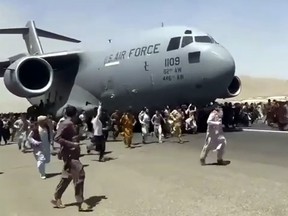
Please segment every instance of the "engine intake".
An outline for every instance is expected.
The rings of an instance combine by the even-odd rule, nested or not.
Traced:
[[[53,70],[50,64],[45,60],[41,58],[37,57],[24,57],[19,59],[10,65],[5,72],[4,77],[4,81],[5,85],[10,92],[20,97],[27,97],[25,98],[35,97],[43,94],[49,90],[52,84],[53,80]]]
[[[235,76],[234,76],[231,83],[230,84],[227,89],[228,98],[229,97],[235,97],[240,94],[241,90],[241,81],[239,77]]]

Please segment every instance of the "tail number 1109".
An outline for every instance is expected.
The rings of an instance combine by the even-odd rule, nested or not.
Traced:
[[[180,63],[180,57],[177,57],[173,58],[166,58],[165,61],[165,67],[176,66],[178,66]]]

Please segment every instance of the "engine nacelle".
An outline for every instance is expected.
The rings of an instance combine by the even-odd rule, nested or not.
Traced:
[[[50,64],[45,60],[41,58],[33,56],[34,57],[24,57],[16,61],[9,66],[6,70],[4,76],[4,81],[5,85],[9,91],[17,96],[26,98],[35,97],[43,94],[49,90],[52,84],[53,80],[53,70]]]
[[[238,96],[240,94],[241,90],[241,81],[239,77],[235,76],[234,76],[230,84],[227,89],[227,96],[224,98],[234,97]]]

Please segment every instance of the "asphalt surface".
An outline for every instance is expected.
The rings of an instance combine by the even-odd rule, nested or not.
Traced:
[[[105,156],[111,159],[103,163],[97,161],[98,155],[85,155],[80,159],[86,166],[85,198],[88,204],[94,206],[92,213],[78,213],[76,206],[68,206],[64,209],[54,209],[50,203],[55,188],[59,180],[59,174],[63,164],[54,156],[47,168],[50,177],[45,180],[40,179],[36,167],[36,163],[32,153],[20,153],[15,145],[1,146],[0,151],[0,180],[1,189],[0,206],[0,216],[59,216],[89,215],[108,216],[155,216],[221,216],[255,216],[259,215],[280,216],[287,216],[288,173],[286,169],[288,161],[287,153],[288,151],[287,134],[255,132],[232,132],[225,133],[228,143],[225,159],[232,162],[226,166],[199,166],[199,156],[204,140],[205,134],[189,135],[184,136],[185,143],[179,145],[174,137],[161,144],[155,143],[140,145],[134,149],[126,149],[121,142],[107,142],[107,151],[113,151]],[[69,186],[62,199],[65,204],[74,203],[74,193],[73,186]],[[207,162],[215,162],[217,156],[211,152]],[[135,142],[140,141],[140,134],[135,134]],[[87,153],[83,145],[82,153]]]

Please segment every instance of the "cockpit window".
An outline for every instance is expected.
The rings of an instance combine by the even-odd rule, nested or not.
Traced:
[[[183,33],[186,34],[192,34],[192,31],[191,30],[187,30]]]
[[[182,48],[188,45],[193,42],[193,37],[191,36],[184,36],[182,42],[181,48],[182,46]]]
[[[211,39],[212,43],[217,43],[218,44],[213,37],[209,35],[210,39]]]
[[[208,43],[214,43],[214,41],[208,36],[195,36],[195,42]]]
[[[212,43],[220,44],[217,42],[217,40],[216,42],[214,38],[210,36],[210,37],[212,41]]]
[[[179,48],[180,44],[181,37],[174,37],[173,39],[172,37],[167,48],[167,51],[170,51],[175,50]]]

